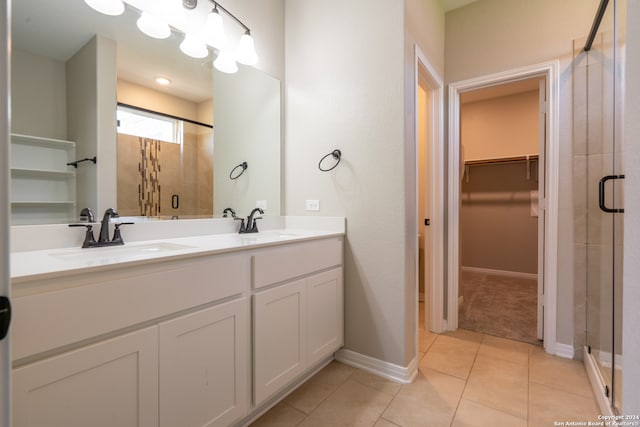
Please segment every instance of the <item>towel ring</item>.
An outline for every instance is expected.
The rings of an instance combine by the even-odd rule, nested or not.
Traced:
[[[244,172],[247,168],[248,166],[247,162],[242,162],[242,163],[238,165],[232,169],[228,177],[232,180],[234,180],[240,177]],[[241,168],[240,172],[238,173],[234,176],[234,172],[239,168]]]
[[[335,149],[330,153],[321,158],[321,159],[318,164],[318,169],[319,167],[320,171],[327,172],[332,170],[340,163],[341,157],[341,152],[339,149]],[[330,156],[334,157],[332,158],[338,161],[331,167],[326,169],[322,167],[322,163],[325,159],[329,157]]]

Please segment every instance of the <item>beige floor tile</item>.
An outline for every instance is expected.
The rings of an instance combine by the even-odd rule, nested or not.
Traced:
[[[478,355],[486,355],[497,359],[524,364],[528,364],[530,344],[493,336],[489,335],[484,335],[483,340],[478,351]]]
[[[451,422],[465,385],[465,380],[445,374],[435,370],[425,368],[418,375],[414,382],[403,386],[383,414],[384,419],[403,427],[420,426],[427,425],[431,427],[449,426]]]
[[[305,418],[305,414],[284,402],[281,402],[275,406],[250,425],[253,427],[291,427],[296,426]]]
[[[328,365],[296,390],[285,398],[285,402],[306,414],[310,414],[319,405],[345,382],[357,369],[334,361]]]
[[[306,418],[300,425],[304,427],[315,426],[321,427],[334,426],[373,426],[393,398],[390,394],[376,390],[351,380],[347,381]]]
[[[455,331],[442,333],[443,335],[452,337],[467,341],[479,343],[483,340],[483,334],[478,332],[468,330],[460,328]]]
[[[463,398],[512,415],[523,419],[527,419],[528,385],[528,368],[526,364],[510,362],[484,355],[478,355],[475,362],[463,394]]]
[[[594,395],[583,364],[581,361],[567,359],[545,353],[543,349],[533,347],[530,352],[530,381],[555,387],[572,393],[579,394],[586,397],[591,397]]]
[[[452,427],[527,427],[527,423],[526,419],[519,418],[510,414],[487,407],[475,402],[467,400],[463,398],[458,408],[453,422]]]
[[[476,355],[479,346],[479,342],[468,341],[441,335],[440,334],[418,366],[420,369],[427,368],[433,369],[462,378],[467,378]]]
[[[401,384],[387,379],[371,373],[358,369],[351,375],[350,379],[364,385],[372,388],[389,394],[395,396],[401,387]]]
[[[596,421],[599,413],[594,396],[586,397],[542,384],[531,382],[530,387],[529,416],[529,427],[549,426],[553,426],[554,422],[579,421]]]
[[[437,339],[438,335],[423,329],[418,330],[419,336],[419,352],[423,353],[428,351],[431,346],[435,341]]]

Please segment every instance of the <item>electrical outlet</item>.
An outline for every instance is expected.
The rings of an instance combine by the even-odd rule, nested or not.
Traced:
[[[306,210],[309,211],[320,211],[320,201],[318,200],[306,200]]]
[[[256,202],[256,207],[259,208],[260,208],[265,211],[267,210],[267,201],[265,200],[259,200],[257,201]]]

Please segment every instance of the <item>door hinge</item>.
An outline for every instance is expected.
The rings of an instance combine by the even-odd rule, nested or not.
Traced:
[[[604,392],[606,397],[609,397],[609,388],[606,384],[604,387]]]
[[[8,298],[0,295],[0,340],[4,339],[8,332],[11,319],[11,306],[10,302]]]
[[[424,225],[426,226],[430,226],[430,218],[429,220],[428,218],[424,220]]]

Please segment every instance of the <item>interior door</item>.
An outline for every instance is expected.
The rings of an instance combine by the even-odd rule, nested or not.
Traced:
[[[432,97],[426,81],[419,75],[418,96],[418,109],[417,113],[418,123],[417,129],[418,171],[418,197],[419,211],[418,215],[419,245],[419,270],[420,294],[424,296],[424,316],[419,316],[423,321],[422,328],[430,330],[431,285],[432,271],[431,259],[432,238],[430,222],[432,205],[431,184],[433,182],[431,170],[432,157],[431,152],[431,131],[430,126],[432,110]]]
[[[0,27],[3,33],[0,37],[1,52],[0,59],[0,99],[4,101],[0,105],[0,128],[2,132],[0,136],[0,170],[4,172],[0,174],[0,230],[0,297],[4,297],[8,302],[10,291],[9,256],[9,157],[9,103],[9,64],[7,59],[9,50],[9,0],[3,0],[0,4]],[[0,341],[0,427],[9,427],[11,418],[10,409],[10,347],[9,342],[10,334]],[[0,326],[10,313],[6,307],[0,307]]]
[[[539,81],[539,150],[538,173],[538,271],[537,326],[537,338],[542,340],[544,336],[544,318],[545,264],[545,240],[546,218],[546,158],[548,135],[548,128],[547,124],[548,118],[548,98],[546,78]]]

